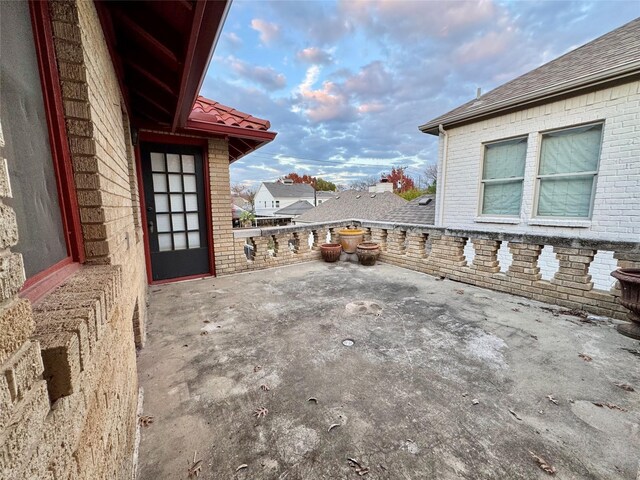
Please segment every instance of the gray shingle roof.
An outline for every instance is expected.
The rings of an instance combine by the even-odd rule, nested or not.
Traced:
[[[438,134],[438,125],[443,124],[445,128],[496,115],[515,109],[525,108],[533,104],[552,101],[561,95],[576,95],[593,86],[615,80],[640,75],[640,17],[629,23],[557,58],[465,104],[420,126],[420,130],[426,133]]]
[[[286,184],[278,182],[263,182],[264,185],[274,198],[293,197],[314,197],[314,189],[311,185],[298,183],[290,184]]]
[[[380,220],[390,211],[406,203],[406,200],[391,192],[377,193],[375,194],[367,192],[353,191],[338,192],[336,198],[331,198],[297,218],[293,221],[307,223],[333,221],[349,219]]]
[[[274,215],[279,216],[279,215],[284,216],[296,215],[300,215],[309,210],[314,208],[312,204],[305,200],[299,200],[294,203],[275,212]]]
[[[427,194],[412,200],[405,204],[388,212],[381,220],[396,223],[401,223],[427,225],[433,225],[435,222],[435,194]]]

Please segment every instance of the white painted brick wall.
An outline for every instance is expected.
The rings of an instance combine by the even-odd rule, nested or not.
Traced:
[[[439,177],[438,202],[444,200],[444,213],[435,220],[437,225],[460,228],[521,232],[548,235],[556,234],[613,240],[640,240],[640,80],[532,108],[449,130],[446,186]],[[566,127],[604,119],[603,143],[592,219],[589,226],[580,228],[564,226],[535,226],[529,224],[532,214],[540,131]],[[528,141],[521,213],[518,225],[475,222],[478,211],[480,163],[483,143],[519,135],[528,135]],[[443,142],[441,137],[439,171],[441,177]]]

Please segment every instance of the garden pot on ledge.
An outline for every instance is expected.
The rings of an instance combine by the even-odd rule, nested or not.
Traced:
[[[340,257],[342,249],[342,245],[335,243],[326,243],[320,245],[321,255],[325,262],[336,262]]]
[[[371,266],[375,265],[377,259],[380,253],[379,244],[372,242],[366,242],[358,244],[356,253],[361,264],[367,266]]]
[[[351,254],[356,252],[357,245],[363,242],[364,236],[364,230],[360,229],[351,229],[346,228],[338,231],[338,233],[340,236],[340,240],[343,250],[347,253]]]
[[[631,311],[628,316],[631,323],[618,325],[617,329],[619,333],[632,338],[640,340],[640,269],[623,269],[616,270],[610,274],[620,282],[621,294],[620,303]]]

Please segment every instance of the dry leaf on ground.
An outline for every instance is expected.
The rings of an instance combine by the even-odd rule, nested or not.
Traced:
[[[550,475],[555,475],[556,471],[557,471],[556,468],[550,465],[542,458],[531,451],[529,451],[530,454],[536,462],[541,469]]]
[[[253,414],[256,418],[267,417],[265,416],[269,413],[267,408],[263,407],[259,407],[261,408],[256,409]]]
[[[619,383],[614,385],[622,389],[630,392],[634,392],[635,390],[631,385],[624,383]]]
[[[556,405],[560,404],[559,403],[553,396],[553,395],[549,394],[551,395],[547,395],[547,398],[548,400]]]
[[[154,419],[154,417],[153,416],[145,415],[141,415],[139,418],[139,424],[146,427],[153,423]]]
[[[607,402],[592,402],[594,406],[602,407],[606,407],[610,409],[614,409],[624,412],[628,411],[626,409],[615,404],[614,404]]]
[[[592,357],[583,353],[579,353],[578,356],[585,361],[588,362],[592,361]]]

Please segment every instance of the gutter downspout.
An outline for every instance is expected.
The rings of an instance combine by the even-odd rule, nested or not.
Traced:
[[[444,129],[443,125],[441,123],[438,127],[439,133],[444,136],[443,152],[442,157],[441,180],[442,184],[437,186],[437,192],[441,192],[438,196],[437,202],[438,206],[438,218],[436,224],[441,227],[443,226],[444,202],[445,193],[444,191],[446,183],[447,162],[448,156],[448,133]]]

